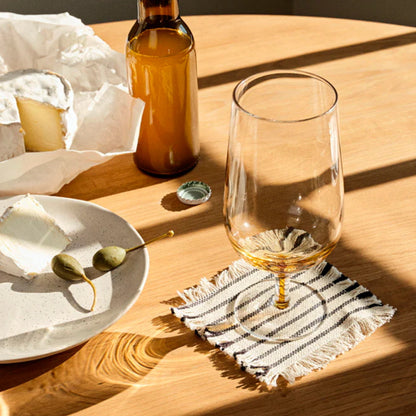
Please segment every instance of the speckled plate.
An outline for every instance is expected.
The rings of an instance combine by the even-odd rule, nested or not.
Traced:
[[[97,292],[97,302],[93,313],[89,311],[93,296],[91,288],[86,282],[68,282],[57,277],[49,270],[30,281],[0,271],[0,363],[8,363],[33,360],[66,350],[82,343],[106,329],[128,311],[138,298],[144,286],[148,274],[149,260],[148,253],[146,248],[129,253],[126,262],[111,272],[104,273],[96,271],[91,265],[92,256],[99,249],[108,245],[118,245],[126,248],[141,244],[143,240],[137,231],[123,219],[115,214],[97,205],[79,200],[50,196],[34,195],[47,212],[53,216],[64,231],[71,237],[72,241],[65,251],[77,258],[84,268],[87,274],[94,282]],[[10,206],[23,196],[0,198],[0,215]]]

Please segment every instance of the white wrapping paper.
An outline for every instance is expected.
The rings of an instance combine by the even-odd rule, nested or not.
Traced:
[[[74,89],[74,109],[78,119],[78,127],[70,149],[47,152],[29,152],[14,158],[0,162],[0,196],[26,193],[49,194],[56,193],[65,184],[71,181],[80,173],[117,155],[134,151],[137,144],[139,129],[144,103],[128,95],[124,55],[113,50],[78,19],[66,13],[55,15],[21,15],[10,13],[0,13],[0,74],[24,68],[46,69],[59,73],[68,79]]]

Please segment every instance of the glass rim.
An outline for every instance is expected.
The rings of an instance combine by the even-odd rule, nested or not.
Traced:
[[[334,111],[338,102],[338,93],[333,84],[321,76],[310,72],[299,70],[293,70],[277,69],[254,74],[238,82],[238,84],[234,87],[232,95],[233,100],[233,104],[237,106],[237,108],[246,114],[259,120],[267,121],[277,123],[294,123],[303,122],[319,118]],[[324,111],[309,117],[290,120],[269,118],[269,117],[260,116],[247,110],[240,104],[239,100],[242,95],[238,95],[240,91],[244,92],[244,87],[254,81],[266,80],[272,78],[274,75],[282,75],[286,74],[291,75],[298,75],[307,78],[313,78],[328,86],[332,91],[334,95],[334,100],[327,110]]]

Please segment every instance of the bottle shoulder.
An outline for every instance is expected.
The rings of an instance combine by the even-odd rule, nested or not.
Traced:
[[[193,34],[181,17],[174,19],[167,19],[166,16],[152,16],[152,17],[142,22],[136,20],[128,34],[128,41],[138,37],[139,35],[147,30],[158,29],[171,29],[176,31],[183,35],[188,36],[193,44],[194,41]]]

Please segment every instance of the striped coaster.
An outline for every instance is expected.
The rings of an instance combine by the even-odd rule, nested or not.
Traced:
[[[333,266],[325,262],[296,276],[296,281],[310,286],[320,292],[326,303],[326,316],[318,329],[303,338],[294,341],[272,342],[252,337],[239,326],[234,317],[234,302],[238,293],[262,279],[270,279],[270,273],[256,269],[242,260],[237,260],[211,281],[203,278],[198,286],[186,290],[179,294],[186,303],[176,308],[172,308],[172,313],[203,338],[235,359],[242,369],[254,375],[267,385],[276,386],[280,375],[290,383],[314,370],[322,368],[339,355],[352,348],[382,325],[391,319],[395,311],[393,307],[385,305],[364,287],[346,277]],[[292,327],[293,333],[302,332],[302,328],[307,328],[314,318],[312,313],[306,313],[317,306],[309,303],[309,298],[305,296],[293,305],[299,312],[295,318],[283,325]],[[282,322],[274,322],[276,328]],[[251,313],[249,318],[255,320]]]

